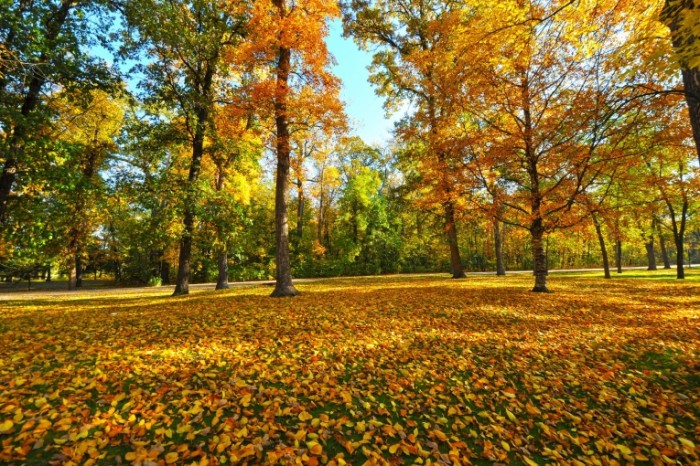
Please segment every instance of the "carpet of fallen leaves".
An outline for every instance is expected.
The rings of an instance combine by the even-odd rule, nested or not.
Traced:
[[[243,287],[223,292],[208,291],[177,299],[167,297],[167,289],[51,296],[38,294],[0,302],[0,464],[31,464],[347,464],[700,464],[700,283],[661,280],[558,277],[552,280],[555,294],[530,294],[530,276],[482,277],[460,281],[434,276],[329,280],[298,285],[303,294],[295,299],[269,299],[269,286]]]

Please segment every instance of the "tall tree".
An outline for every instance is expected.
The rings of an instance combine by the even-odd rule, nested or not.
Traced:
[[[79,0],[13,1],[1,2],[0,7],[0,131],[0,164],[0,224],[6,221],[12,192],[17,181],[22,179],[24,172],[35,163],[37,157],[44,151],[28,148],[42,135],[48,134],[42,128],[50,124],[53,114],[46,105],[47,89],[60,86],[66,90],[76,90],[108,85],[112,80],[107,67],[100,61],[89,55],[88,47],[98,36],[97,27],[92,26],[103,16],[107,2]]]
[[[345,31],[362,47],[378,46],[374,55],[372,80],[378,87],[378,92],[388,97],[387,105],[394,109],[411,101],[416,110],[407,120],[399,134],[404,140],[417,138],[426,143],[412,147],[419,150],[413,156],[425,161],[423,169],[427,182],[432,188],[433,196],[443,211],[445,233],[449,247],[452,278],[463,278],[465,274],[458,243],[456,200],[459,194],[453,182],[455,170],[450,127],[460,108],[455,104],[461,91],[461,82],[449,68],[460,60],[455,59],[455,40],[459,40],[460,33],[459,26],[464,7],[460,2],[383,0],[369,1],[352,0],[345,3]]]
[[[183,217],[183,230],[181,238],[177,278],[174,296],[189,294],[192,246],[198,197],[197,188],[207,135],[211,131],[213,106],[221,90],[217,87],[231,84],[225,79],[229,74],[229,70],[224,64],[229,50],[238,46],[242,40],[249,10],[245,1],[227,5],[231,8],[225,9],[219,2],[211,0],[176,1],[154,0],[140,0],[127,4],[126,15],[129,26],[139,33],[135,40],[145,40],[146,51],[156,59],[142,68],[147,80],[144,87],[151,93],[147,97],[178,103],[177,110],[190,138],[191,156],[184,196]],[[141,48],[135,47],[135,53],[142,53]]]
[[[274,149],[276,156],[275,205],[276,284],[272,297],[290,297],[299,294],[293,284],[290,255],[287,196],[289,183],[291,146],[291,134],[298,125],[305,125],[307,121],[299,121],[297,117],[315,114],[317,120],[326,120],[328,125],[338,125],[343,106],[338,99],[338,80],[328,70],[331,59],[324,40],[328,33],[327,21],[340,15],[336,3],[317,0],[290,1],[286,0],[264,0],[255,3],[249,40],[251,60],[268,67],[271,79],[262,82],[258,87],[260,101],[271,103],[269,110],[274,120]]]

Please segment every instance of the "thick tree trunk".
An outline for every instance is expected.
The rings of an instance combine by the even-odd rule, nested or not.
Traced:
[[[224,244],[219,251],[217,259],[218,267],[218,275],[216,287],[216,290],[220,290],[227,289],[230,287],[228,280],[228,261],[227,250]]]
[[[496,261],[496,273],[498,276],[502,276],[506,274],[504,261],[503,256],[502,245],[503,237],[501,228],[500,223],[498,219],[494,219],[494,241]]]
[[[299,294],[293,285],[290,260],[287,201],[287,192],[289,180],[290,162],[290,145],[289,136],[287,99],[289,91],[288,83],[291,66],[291,50],[286,47],[280,47],[277,66],[277,76],[276,93],[274,105],[275,110],[277,157],[276,189],[275,200],[276,235],[276,283],[271,297],[291,297]],[[274,4],[277,8],[282,20],[286,15],[286,9],[285,0],[274,0]]]
[[[544,231],[543,221],[542,218],[535,218],[530,229],[531,237],[531,244],[533,256],[533,270],[535,278],[535,285],[532,291],[535,292],[548,292],[547,283],[547,278],[548,272],[547,261],[543,243]]]
[[[160,273],[161,283],[162,285],[166,285],[170,284],[170,270],[171,268],[170,263],[165,260],[164,260],[161,255]]]
[[[452,276],[453,279],[465,278],[466,274],[463,267],[459,250],[458,239],[454,210],[454,205],[451,200],[447,200],[443,204],[445,211],[445,229],[449,246]]]
[[[648,266],[648,270],[652,271],[657,269],[653,236],[651,236],[648,242],[645,243],[645,246],[647,254]]]
[[[595,213],[592,217],[594,224],[602,255],[604,272],[604,278],[611,279],[610,265],[607,250],[604,236],[602,233],[601,225]]]
[[[615,258],[617,273],[620,274],[622,273],[622,241],[619,239],[616,240],[615,249]]]
[[[678,237],[674,240],[676,248],[676,255],[677,279],[685,279],[684,266],[684,241],[682,237]]]

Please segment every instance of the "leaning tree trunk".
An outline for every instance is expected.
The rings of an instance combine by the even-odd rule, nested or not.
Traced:
[[[287,98],[289,92],[288,83],[291,65],[291,49],[281,46],[279,50],[276,91],[274,106],[275,111],[277,162],[275,206],[276,230],[276,283],[271,297],[290,297],[299,295],[292,282],[289,242],[287,199],[290,165],[290,145],[289,136]],[[275,5],[279,11],[281,18],[285,18],[286,10],[285,0],[274,0]]]
[[[501,229],[499,220],[494,218],[494,242],[496,261],[496,275],[501,276],[506,274],[502,248],[503,234]]]
[[[459,249],[458,240],[454,210],[454,205],[451,200],[447,200],[443,203],[445,210],[445,229],[448,241],[450,251],[450,255],[452,278],[457,279],[466,277],[466,274],[462,265]]]
[[[301,245],[301,241],[303,236],[303,227],[304,207],[305,199],[303,187],[303,182],[301,176],[297,181],[297,214],[296,235],[298,239],[299,243],[297,244]]]
[[[604,235],[603,236],[600,223],[596,215],[593,213],[592,217],[594,224],[601,251],[603,261],[604,273],[604,279],[611,279],[610,265]]]

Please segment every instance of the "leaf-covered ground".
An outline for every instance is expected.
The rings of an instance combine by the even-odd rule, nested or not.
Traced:
[[[38,293],[0,302],[0,464],[240,464],[244,463],[361,464],[699,464],[700,455],[700,283],[636,278],[607,281],[583,276],[552,276],[553,294],[530,294],[531,276],[481,277],[460,281],[434,276],[331,280],[300,285],[302,296],[292,299],[269,299],[270,288],[262,286],[203,292],[181,299],[169,298],[163,289],[126,293],[99,293],[52,297]]]

